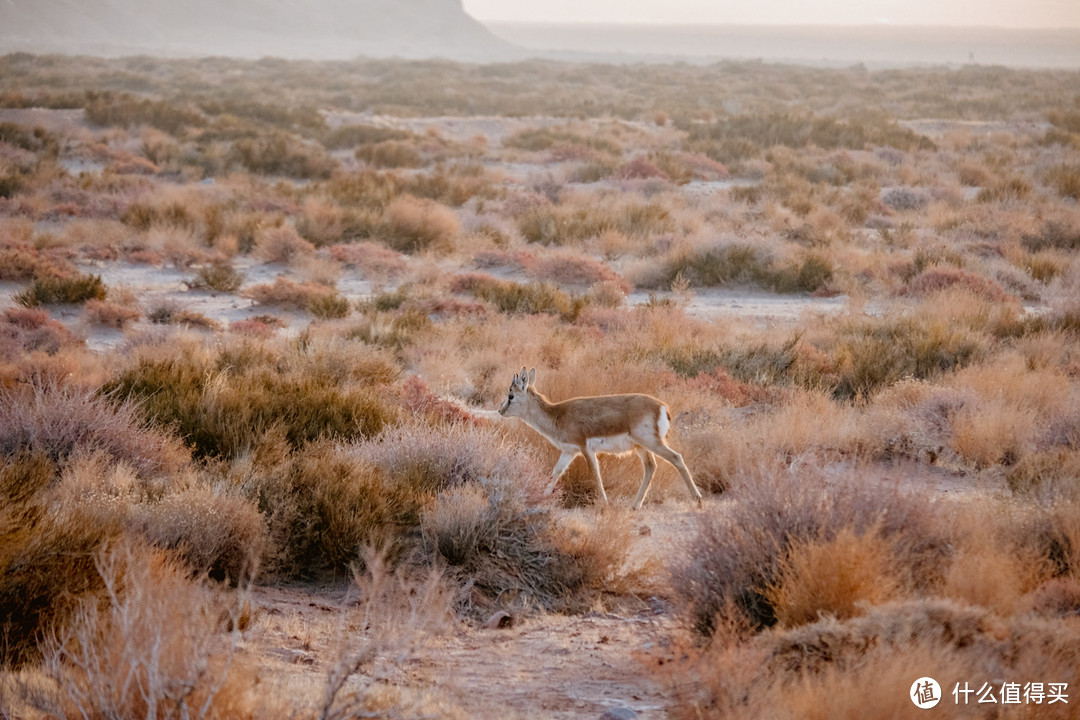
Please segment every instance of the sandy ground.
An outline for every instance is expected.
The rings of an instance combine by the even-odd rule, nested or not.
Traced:
[[[559,720],[598,718],[612,708],[630,708],[643,720],[666,719],[675,689],[653,672],[658,657],[663,657],[678,623],[667,598],[646,594],[612,599],[594,612],[569,616],[538,613],[517,617],[509,628],[486,629],[475,623],[458,623],[449,631],[427,637],[422,645],[398,663],[377,671],[379,685],[407,696],[425,695],[440,714],[478,718],[549,718]],[[337,663],[345,590],[341,587],[259,587],[252,592],[256,612],[253,627],[247,632],[240,652],[254,655],[265,676],[279,687],[267,689],[305,705],[318,705],[327,675]],[[691,543],[699,512],[693,503],[678,498],[647,506],[633,516],[634,538],[633,563],[648,555],[667,559]],[[707,498],[705,512],[721,512],[728,499]],[[654,574],[663,574],[666,563],[656,562]],[[617,498],[612,502],[626,504],[629,498]]]

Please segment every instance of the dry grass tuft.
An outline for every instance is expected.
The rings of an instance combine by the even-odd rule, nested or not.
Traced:
[[[92,299],[104,300],[108,290],[98,275],[76,274],[63,276],[50,274],[36,276],[29,288],[15,295],[14,300],[25,307],[34,307],[45,304],[80,304]]]
[[[84,306],[84,317],[88,322],[106,327],[121,329],[130,323],[137,321],[141,316],[141,312],[137,309],[124,304],[93,299],[86,302]]]
[[[695,557],[672,568],[673,588],[692,628],[709,635],[728,612],[736,612],[754,626],[765,627],[778,622],[778,601],[793,619],[815,618],[819,601],[827,611],[846,611],[859,600],[877,597],[871,586],[880,582],[886,590],[897,576],[905,588],[926,588],[940,581],[941,568],[933,566],[949,555],[949,545],[938,516],[929,512],[918,497],[895,490],[849,484],[828,487],[822,480],[785,474],[758,478],[753,484],[731,488],[734,505],[722,516],[703,516],[695,546]],[[819,581],[809,576],[813,563],[828,563],[835,559],[820,549],[832,543],[846,543],[851,567],[831,565],[831,575]],[[890,546],[897,561],[892,571],[870,563],[889,555]],[[846,590],[826,586],[829,582],[846,584]],[[783,581],[782,567],[790,579]]]
[[[864,613],[868,605],[877,605],[897,598],[901,590],[900,580],[892,575],[891,566],[894,561],[890,544],[872,528],[858,536],[850,528],[842,528],[830,540],[794,542],[780,561],[776,580],[767,588],[766,597],[780,624],[789,627],[814,622],[824,615],[832,616],[841,620]]]
[[[114,462],[128,464],[147,476],[177,470],[187,459],[187,453],[173,437],[147,425],[137,407],[130,403],[116,402],[89,391],[63,387],[41,387],[32,389],[0,391],[0,455],[7,456],[30,451],[42,453],[61,464],[78,455],[103,453]]]
[[[388,246],[397,251],[414,254],[429,250],[446,252],[452,250],[455,242],[461,233],[461,225],[453,211],[445,206],[432,200],[412,197],[405,195],[394,199],[385,209],[383,236]]]
[[[43,645],[45,676],[52,682],[44,688],[22,687],[29,705],[54,717],[146,717],[255,718],[251,671],[245,661],[233,655],[239,633],[224,633],[221,618],[229,610],[223,599],[196,581],[190,580],[186,569],[138,545],[119,543],[97,553],[93,562],[102,584],[99,596],[81,602],[70,622],[47,637]]]
[[[831,618],[790,630],[764,633],[743,644],[715,645],[668,669],[668,673],[690,673],[690,682],[683,678],[684,696],[673,716],[680,718],[700,717],[704,713],[718,713],[731,718],[775,717],[782,718],[921,718],[925,712],[914,705],[908,695],[913,682],[922,675],[936,678],[943,689],[942,706],[953,708],[957,717],[981,717],[986,713],[973,696],[955,706],[952,688],[966,684],[976,690],[984,682],[994,682],[996,699],[1004,680],[1023,683],[1030,677],[1051,677],[1072,687],[1079,675],[1071,659],[1080,648],[1080,634],[1057,623],[1023,618],[1007,620],[979,608],[971,608],[946,601],[922,600],[884,605],[870,610],[865,616],[844,621]],[[1036,717],[1067,718],[1071,711],[1063,702],[1055,705],[1027,706]]]

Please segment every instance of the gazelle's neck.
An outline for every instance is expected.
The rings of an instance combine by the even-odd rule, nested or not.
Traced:
[[[553,404],[544,396],[530,387],[527,391],[530,400],[526,413],[521,417],[525,422],[546,437],[550,439],[557,437],[557,431],[555,419],[552,412]]]

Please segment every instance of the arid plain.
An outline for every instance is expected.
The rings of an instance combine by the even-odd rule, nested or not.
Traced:
[[[611,65],[538,61],[485,65],[389,60],[344,62],[122,59],[8,54],[0,65],[0,718],[596,717],[622,707],[642,718],[922,718],[910,694],[917,678],[936,678],[948,717],[1077,718],[1080,696],[1080,72],[997,68],[825,69],[758,63]],[[531,428],[495,413],[521,366],[537,368],[537,388],[550,398],[648,392],[671,407],[672,439],[706,498],[701,510],[665,462],[642,511],[629,510],[642,473],[636,457],[600,457],[610,504],[603,506],[582,458],[553,489],[548,480],[559,453]]]

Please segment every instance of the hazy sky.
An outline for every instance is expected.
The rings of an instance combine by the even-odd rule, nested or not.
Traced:
[[[729,23],[756,24],[869,24],[887,22],[895,24],[1036,27],[1080,27],[1080,0],[661,0],[490,0],[462,0],[466,11],[481,21],[670,23],[676,24]]]

